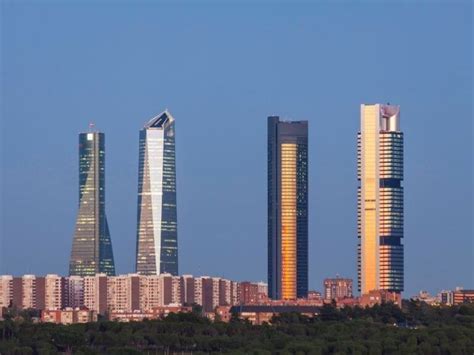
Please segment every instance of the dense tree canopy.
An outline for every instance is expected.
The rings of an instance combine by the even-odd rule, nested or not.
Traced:
[[[166,319],[140,322],[124,323],[101,321],[95,323],[68,325],[44,324],[33,324],[28,318],[18,321],[8,318],[0,324],[0,354],[45,354],[63,352],[78,354],[103,354],[168,353],[179,352],[199,354],[210,352],[264,354],[323,354],[327,353],[346,354],[472,354],[474,350],[474,305],[467,305],[448,307],[435,307],[409,300],[401,309],[391,304],[385,304],[364,309],[358,307],[338,309],[331,305],[323,306],[320,316],[313,319],[296,313],[282,314],[273,318],[272,323],[258,326],[233,318],[230,323],[212,322],[194,313],[169,315]]]

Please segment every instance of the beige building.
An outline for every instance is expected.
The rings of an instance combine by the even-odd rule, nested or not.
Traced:
[[[84,306],[89,309],[95,311],[100,314],[104,314],[107,309],[107,274],[98,274],[94,276],[86,276],[82,279],[84,279]]]
[[[144,311],[150,310],[156,307],[161,306],[163,301],[162,288],[162,281],[159,275],[151,275],[144,277],[145,276],[140,277],[140,309]]]
[[[13,276],[9,275],[3,275],[1,276],[0,277],[0,308],[7,307],[8,307],[12,299],[12,290]]]
[[[24,275],[22,278],[22,307],[26,309],[31,308],[35,308],[36,304],[36,277],[33,275]]]
[[[171,283],[172,290],[171,299],[171,304],[181,304],[184,302],[184,298],[182,292],[182,280],[180,276],[172,276]]]
[[[93,322],[97,321],[97,313],[84,308],[66,308],[63,310],[43,310],[41,313],[41,320],[42,322],[62,324],[67,324],[84,323]]]
[[[362,295],[374,290],[383,290],[391,292],[402,293],[404,286],[404,251],[402,242],[403,234],[403,134],[400,130],[400,106],[375,104],[363,104],[361,108],[361,127],[358,137],[358,179],[360,183],[358,191],[358,285]]]
[[[191,275],[173,276],[171,274],[147,275],[132,274],[113,276],[98,274],[94,276],[75,276],[63,277],[53,274],[44,276],[26,275],[22,277],[13,277],[8,275],[0,276],[0,302],[5,308],[11,303],[21,309],[30,308],[49,311],[44,314],[44,321],[62,322],[66,324],[77,321],[72,318],[82,314],[74,311],[86,309],[97,314],[134,314],[151,312],[161,307],[165,307],[169,310],[182,306],[190,306],[195,303],[202,306],[205,312],[212,312],[219,306],[231,306],[240,303],[240,294],[241,284],[224,278],[204,276],[195,278]],[[252,284],[256,290],[266,286],[262,284]]]
[[[50,310],[60,310],[62,307],[62,277],[58,275],[54,274],[49,274],[45,276],[45,309]]]
[[[131,298],[131,279],[129,275],[123,275],[119,276],[112,276],[107,278],[107,309],[111,312],[119,310],[127,311],[128,312],[132,311]]]
[[[128,275],[111,276],[107,278],[107,309],[111,312],[121,310],[121,311],[132,312],[140,309],[140,276],[137,274],[130,274]]]
[[[337,300],[345,298],[353,298],[353,280],[346,278],[337,277],[335,278],[328,278],[324,280],[324,298],[327,300]]]

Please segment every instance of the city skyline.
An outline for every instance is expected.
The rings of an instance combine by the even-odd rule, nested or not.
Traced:
[[[162,107],[170,107],[179,124],[176,158],[179,215],[180,273],[222,275],[232,279],[267,279],[266,234],[266,117],[275,113],[286,119],[308,120],[309,156],[309,289],[320,288],[324,277],[338,273],[357,280],[357,177],[356,138],[360,122],[360,103],[393,101],[402,107],[405,150],[405,294],[412,295],[420,288],[432,291],[473,285],[472,199],[472,54],[469,49],[472,42],[470,6],[417,5],[323,6],[307,4],[268,6],[233,6],[232,11],[218,6],[180,8],[175,6],[112,7],[81,4],[66,6],[8,4],[4,6],[2,66],[2,197],[0,274],[66,274],[77,207],[77,155],[76,136],[91,119],[107,136],[107,214],[112,236],[117,274],[135,270],[137,195],[137,131]],[[88,17],[88,27],[83,26],[83,18]]]

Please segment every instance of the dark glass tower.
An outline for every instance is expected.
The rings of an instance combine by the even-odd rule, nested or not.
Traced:
[[[278,116],[270,116],[268,120],[268,279],[269,297],[275,299],[295,299],[307,296],[308,286],[308,121],[285,122],[279,120]]]
[[[151,119],[140,132],[139,155],[138,206],[137,221],[137,237],[136,272],[140,274],[153,275],[163,273],[178,274],[177,214],[176,199],[175,138],[174,119],[168,111],[164,112]]]
[[[105,210],[105,149],[104,134],[97,132],[79,133],[79,208],[74,236],[70,262],[69,275],[86,276],[104,272],[108,275],[115,275],[115,270],[111,240]]]

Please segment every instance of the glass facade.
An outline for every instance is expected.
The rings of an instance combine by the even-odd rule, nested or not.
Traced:
[[[174,118],[166,111],[151,119],[140,132],[139,149],[138,211],[137,216],[137,232],[136,273],[150,275],[163,273],[178,274],[177,218],[176,200],[175,143]]]
[[[105,273],[109,275],[115,275],[115,270],[111,239],[105,211],[105,139],[103,133],[95,132],[79,133],[79,209],[77,217],[70,262],[69,274],[80,276],[94,275],[98,273]]]
[[[375,104],[375,105],[361,105],[361,131],[358,136],[358,177],[360,184],[358,195],[358,285],[362,295],[372,290],[385,290],[393,292],[403,292],[404,283],[403,246],[401,242],[403,235],[403,188],[401,184],[403,177],[403,134],[399,129],[399,106]]]
[[[284,122],[279,120],[279,117],[268,117],[268,274],[269,296],[274,299],[294,299],[307,296],[308,287],[308,205],[307,194],[308,190],[307,175],[308,154],[307,121]]]

